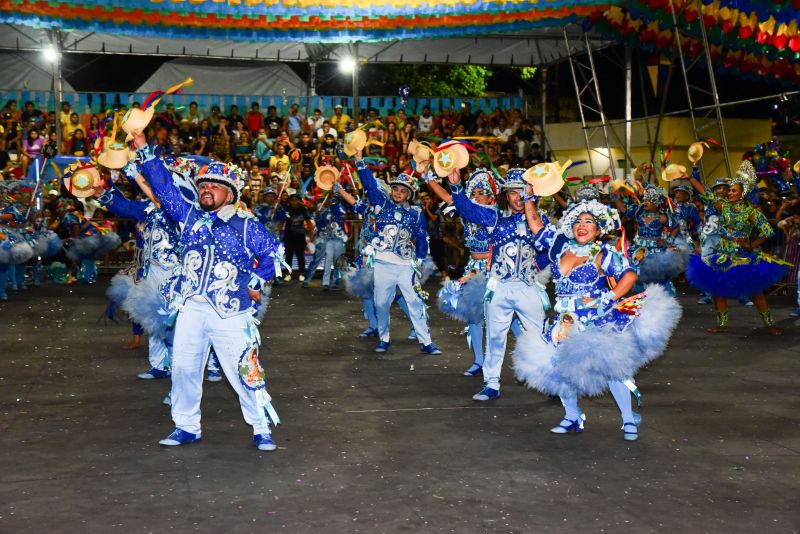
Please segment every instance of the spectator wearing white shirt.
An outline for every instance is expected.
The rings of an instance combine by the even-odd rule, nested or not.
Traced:
[[[433,118],[430,112],[429,106],[423,107],[422,115],[418,118],[418,122],[417,127],[418,131],[424,133],[430,133],[433,129]]]
[[[329,120],[324,120],[321,128],[316,131],[316,135],[319,140],[323,140],[327,134],[331,134],[336,140],[338,137],[338,133],[336,129],[332,128]]]
[[[492,132],[494,136],[500,139],[502,143],[507,143],[509,139],[513,134],[513,130],[509,127],[505,118],[501,117],[499,120],[498,125],[494,128]]]

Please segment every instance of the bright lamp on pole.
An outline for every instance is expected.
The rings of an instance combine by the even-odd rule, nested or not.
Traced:
[[[339,65],[339,69],[342,73],[346,74],[350,74],[354,71],[356,66],[356,60],[352,57],[345,57],[340,60]]]
[[[56,62],[58,58],[58,53],[54,47],[51,45],[44,48],[42,52],[45,60],[49,62]]]

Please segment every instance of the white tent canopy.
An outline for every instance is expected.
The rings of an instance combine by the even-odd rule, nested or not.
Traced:
[[[193,94],[264,95],[305,96],[309,87],[288,65],[277,63],[256,63],[244,61],[214,61],[186,58],[180,58],[166,62],[160,67],[137,89],[136,93],[149,93],[173,85],[175,81],[191,77],[195,82],[184,91]]]
[[[16,90],[40,92],[51,91],[53,82],[53,64],[46,62],[41,53],[0,53],[0,90]],[[67,92],[75,91],[66,81],[63,81],[63,90]]]
[[[545,28],[528,32],[502,35],[491,35],[469,38],[451,38],[359,43],[358,55],[372,63],[422,63],[532,66],[547,65],[564,59],[567,55],[562,28]],[[289,62],[335,62],[353,53],[353,44],[308,44],[296,42],[263,42],[175,39],[159,37],[134,37],[91,32],[62,30],[64,37],[63,47],[65,52],[174,56],[196,58],[240,59]],[[50,40],[46,31],[21,25],[7,24],[0,34],[0,49],[36,51],[50,45]],[[582,51],[583,33],[576,25],[567,25],[574,51]],[[594,48],[609,44],[589,35]]]

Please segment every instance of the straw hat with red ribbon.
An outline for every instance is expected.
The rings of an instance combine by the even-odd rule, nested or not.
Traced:
[[[143,132],[152,119],[157,105],[163,97],[177,92],[183,87],[193,83],[192,77],[189,77],[182,82],[171,87],[165,91],[155,91],[150,94],[140,108],[133,108],[129,110],[122,119],[121,128],[128,134],[126,139],[129,141],[133,139],[133,135]]]

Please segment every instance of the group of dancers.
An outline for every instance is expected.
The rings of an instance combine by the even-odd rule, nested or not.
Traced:
[[[707,207],[705,225],[688,201],[692,190],[676,188],[676,205],[670,205],[665,191],[635,178],[610,206],[600,201],[600,190],[587,184],[578,188],[574,198],[560,199],[565,207],[558,220],[539,209],[541,191],[532,177],[550,170],[512,168],[503,173],[480,167],[464,179],[460,167],[445,172],[420,163],[386,182],[377,179],[357,148],[353,160],[363,195],[337,181],[325,195],[316,214],[316,231],[325,261],[323,288],[335,288],[343,276],[346,290],[361,299],[368,324],[361,336],[377,338],[376,353],[392,350],[390,307],[396,301],[413,325],[411,336],[425,355],[442,354],[430,335],[427,294],[423,285],[430,270],[426,218],[414,201],[422,183],[462,218],[470,259],[462,278],[445,281],[436,298],[440,311],[464,323],[474,361],[463,374],[482,377],[482,387],[472,398],[479,403],[498,399],[509,330],[517,338],[512,353],[514,375],[534,390],[561,399],[565,415],[550,431],[557,434],[584,431],[586,417],[579,406],[578,398],[611,392],[619,408],[623,439],[637,440],[642,418],[632,410],[632,395],[639,397],[635,373],[664,352],[681,315],[672,280],[683,272],[691,285],[713,297],[718,323],[709,331],[724,332],[728,326],[726,298],[750,297],[770,333],[778,335],[763,291],[785,276],[790,265],[755,249],[772,233],[769,224],[748,199],[756,183],[753,168],[745,161],[735,176],[706,187],[695,167],[690,183]],[[135,336],[147,332],[150,369],[138,377],[171,379],[168,399],[175,428],[160,444],[173,447],[202,440],[200,406],[206,367],[210,381],[225,376],[238,395],[244,419],[252,428],[253,442],[260,451],[276,450],[270,427],[280,422],[266,388],[266,375],[259,359],[259,324],[265,313],[271,285],[287,266],[279,230],[293,216],[278,204],[278,194],[268,188],[264,193],[267,202],[250,210],[240,200],[245,177],[235,166],[215,161],[205,163],[162,155],[139,131],[130,132],[136,155],[122,170],[144,199],[132,200],[108,180],[94,180],[89,191],[111,213],[137,221],[137,253],[133,264],[115,276],[107,295],[133,320]],[[0,288],[5,289],[7,279],[20,284],[17,265],[66,250],[77,267],[75,274],[87,284],[96,281],[93,259],[114,242],[115,234],[87,220],[68,201],[56,201],[59,223],[69,231],[66,246],[58,235],[23,212],[31,192],[4,190],[0,232]],[[342,266],[348,211],[363,217],[355,264],[345,271]],[[101,175],[99,163],[83,163],[68,170],[64,179],[78,185],[78,174]],[[632,222],[637,233],[631,242],[623,229]],[[305,286],[317,268],[309,266]],[[692,254],[699,238],[700,254]]]

